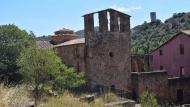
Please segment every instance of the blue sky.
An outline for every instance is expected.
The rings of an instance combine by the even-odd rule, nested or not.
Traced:
[[[167,18],[173,15],[173,13],[184,12],[190,12],[190,5],[189,7],[190,1],[188,0],[0,0],[0,24],[14,24],[22,29],[29,30],[33,31],[37,36],[53,34],[54,31],[63,28],[63,27],[75,30],[83,29],[83,19],[81,16],[87,13],[92,12],[103,9],[109,8],[111,7],[124,12],[132,16],[131,21],[131,27],[141,24],[145,21],[150,22],[149,13],[153,11],[157,12],[157,17],[163,21]]]

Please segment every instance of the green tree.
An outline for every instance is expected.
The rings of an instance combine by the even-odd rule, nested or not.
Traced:
[[[17,65],[16,64],[16,60],[20,54],[23,49],[29,46],[31,39],[32,41],[32,36],[25,31],[19,29],[17,26],[13,25],[0,25],[0,79],[1,83],[2,81],[7,83],[8,82],[19,82],[17,81],[21,80],[21,75],[19,75],[18,70],[19,69]]]
[[[139,101],[142,107],[159,107],[159,106],[155,97],[152,93],[150,93],[147,91],[143,93],[140,97]]]
[[[83,72],[77,73],[75,69],[74,68],[70,68],[64,65],[63,64],[62,69],[60,75],[57,76],[54,82],[54,88],[55,88],[60,91],[64,91],[66,89],[70,89],[79,87],[84,84],[85,84],[84,75],[84,73]]]
[[[61,65],[62,64],[60,59],[52,49],[41,49],[34,47],[36,46],[31,46],[31,47],[24,50],[19,57],[17,62],[20,67],[20,73],[23,75],[25,82],[32,86],[34,88],[34,92],[35,104],[37,107],[37,103],[40,99],[42,93],[39,91],[43,91],[45,86],[51,86],[52,82],[56,75],[58,75]]]
[[[39,101],[41,96],[40,96],[46,89],[50,89],[50,88],[59,90],[63,91],[65,89],[69,89],[78,87],[85,83],[84,76],[84,74],[82,73],[76,73],[76,70],[72,68],[70,68],[63,64],[62,63],[61,59],[57,56],[56,52],[52,49],[40,49],[35,46],[36,45],[31,45],[31,47],[29,48],[24,49],[17,61],[17,63],[20,68],[20,73],[23,75],[25,82],[32,86],[34,88],[34,92],[35,104],[37,107],[37,102]]]

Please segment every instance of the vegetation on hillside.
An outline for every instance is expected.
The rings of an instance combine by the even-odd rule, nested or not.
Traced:
[[[52,35],[45,36],[44,34],[43,36],[37,37],[36,40],[41,41],[49,41],[50,40],[50,36]]]
[[[190,13],[177,13],[179,14],[174,14],[171,18],[167,19],[164,23],[159,20],[155,21],[157,22],[146,23],[146,22],[141,25],[137,26],[132,29],[132,52],[134,53],[143,54],[147,54],[161,45],[177,33],[182,30],[189,30],[190,28]]]

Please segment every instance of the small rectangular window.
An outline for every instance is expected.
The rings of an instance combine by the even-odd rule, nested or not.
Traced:
[[[160,70],[163,70],[165,68],[162,66],[160,66]]]
[[[183,66],[181,66],[180,69],[180,76],[184,76],[185,74],[185,70]]]
[[[182,44],[180,44],[180,55],[184,55],[184,45]]]
[[[163,55],[163,51],[161,50],[159,50],[160,57],[161,56]]]

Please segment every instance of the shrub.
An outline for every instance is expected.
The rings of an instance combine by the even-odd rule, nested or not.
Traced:
[[[155,97],[152,93],[150,93],[147,91],[143,93],[140,97],[139,101],[142,107],[159,107],[159,106]]]
[[[54,83],[54,88],[60,91],[64,91],[66,89],[70,89],[79,87],[84,84],[85,84],[84,75],[84,73],[83,72],[77,73],[75,69],[74,68],[70,68],[64,65],[62,66],[62,70],[59,75],[55,78]]]

